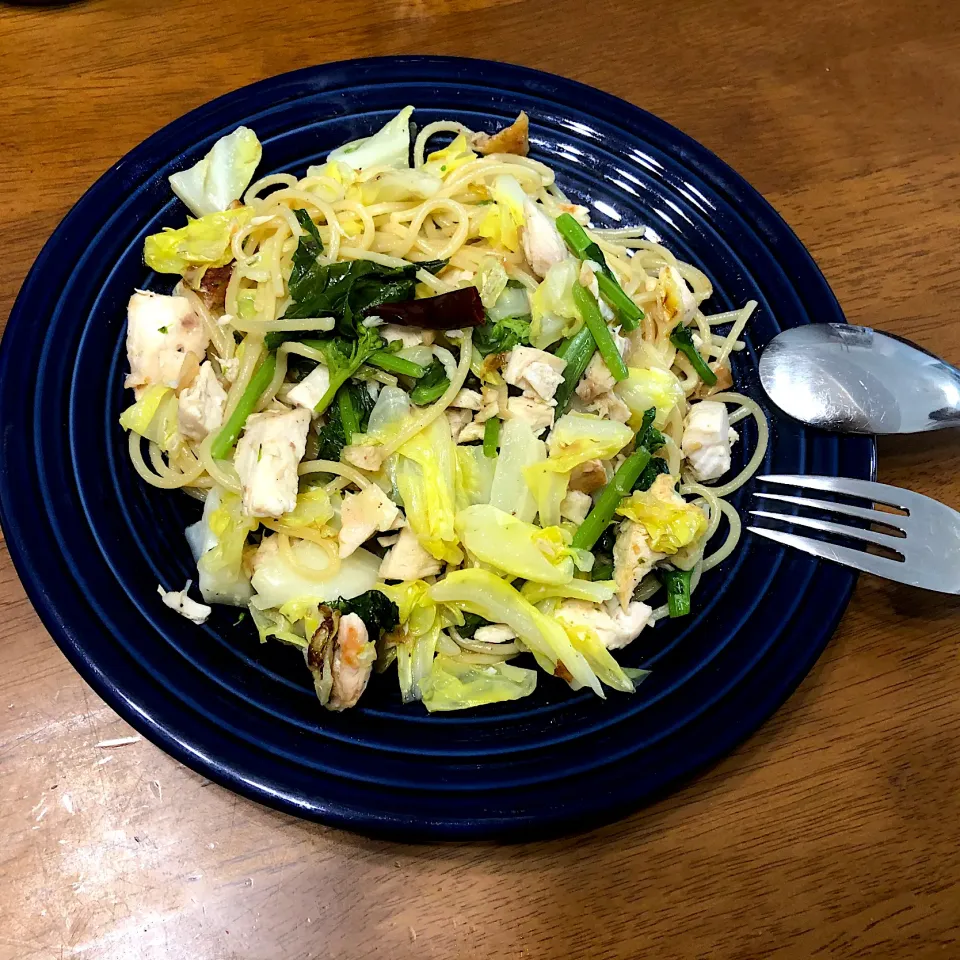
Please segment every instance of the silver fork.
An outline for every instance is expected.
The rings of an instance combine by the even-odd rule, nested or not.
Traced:
[[[831,492],[863,499],[873,504],[883,504],[906,511],[906,516],[859,506],[783,494],[756,492],[757,497],[860,519],[900,531],[902,536],[800,515],[790,515],[761,510],[750,511],[751,515],[882,546],[903,559],[892,559],[852,548],[779,530],[749,526],[751,532],[780,544],[794,547],[811,555],[905,584],[951,594],[960,594],[960,512],[923,495],[893,486],[863,480],[799,475],[771,475],[757,478],[766,482],[801,488]]]

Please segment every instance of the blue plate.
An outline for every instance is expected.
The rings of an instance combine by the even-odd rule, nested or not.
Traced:
[[[534,155],[554,166],[563,189],[591,209],[596,223],[648,224],[678,256],[704,269],[714,282],[713,312],[756,298],[760,305],[734,370],[738,386],[764,403],[757,376],[757,351],[782,328],[844,319],[829,287],[800,242],[769,205],[739,176],[699,144],[646,112],[586,86],[525,68],[463,59],[409,57],[345,62],[290,73],[231,93],[168,125],[111,168],[74,207],[42,250],[17,300],[0,349],[0,517],[17,570],[45,625],[79,672],[112,707],[148,738],[202,774],[251,798],[305,817],[405,839],[506,837],[584,828],[623,813],[723,754],[762,723],[795,688],[826,644],[850,597],[855,574],[747,536],[733,557],[703,579],[692,617],[644,633],[622,660],[654,671],[635,696],[612,695],[604,701],[542,676],[535,696],[503,707],[429,717],[420,705],[401,706],[393,673],[375,679],[359,707],[339,716],[320,710],[299,653],[279,644],[260,646],[248,621],[235,624],[237,612],[221,606],[202,629],[161,606],[156,584],[179,588],[194,572],[182,530],[199,515],[194,501],[144,485],[131,468],[117,419],[123,404],[125,304],[134,287],[169,291],[169,278],[153,276],[142,264],[143,238],[164,226],[182,224],[186,212],[170,193],[167,176],[202,157],[216,139],[243,123],[255,129],[265,147],[260,172],[302,172],[334,146],[372,131],[407,103],[418,105],[418,123],[453,117],[476,129],[492,129],[528,111]],[[875,447],[868,439],[842,439],[806,430],[768,409],[773,434],[763,471],[872,477]],[[741,513],[747,506],[750,484],[733,498]],[[751,449],[754,436],[747,425],[738,456]]]

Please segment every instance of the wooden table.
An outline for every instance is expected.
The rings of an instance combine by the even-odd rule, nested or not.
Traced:
[[[863,578],[832,644],[789,703],[736,753],[672,796],[613,826],[578,837],[526,845],[399,846],[303,823],[238,798],[180,766],[145,741],[106,749],[96,744],[133,733],[80,680],[44,632],[3,549],[0,581],[3,842],[0,846],[0,959],[277,960],[284,958],[671,958],[958,957],[960,909],[960,602]],[[160,125],[233,87],[321,60],[415,51],[503,58],[572,76],[651,109],[722,155],[772,201],[813,251],[852,321],[897,331],[960,364],[960,271],[960,5],[953,0],[681,0],[659,5],[575,0],[403,0],[220,4],[97,0],[60,9],[0,9],[0,310],[6,313],[31,262],[60,218],[100,172]],[[954,433],[882,442],[880,477],[960,505],[960,447]]]

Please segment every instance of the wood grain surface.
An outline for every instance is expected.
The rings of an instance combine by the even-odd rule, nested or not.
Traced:
[[[281,960],[288,958],[654,958],[658,960],[960,957],[960,602],[864,578],[832,643],[795,695],[764,728],[728,758],[672,796],[614,825],[576,837],[524,845],[396,846],[297,821],[238,798],[188,771],[143,740],[110,748],[97,744],[133,733],[79,679],[40,626],[3,547],[0,556],[0,959]],[[165,122],[238,85],[324,60],[406,52],[461,54],[519,62],[589,82],[657,113],[720,154],[771,200],[816,256],[851,321],[895,331],[960,364],[960,272],[960,4],[953,0],[679,0],[666,4],[568,0],[332,0],[288,3],[95,0],[66,7],[0,6],[0,317],[6,316],[28,267],[59,220],[100,172]],[[956,432],[881,443],[880,478],[960,505],[960,447]]]

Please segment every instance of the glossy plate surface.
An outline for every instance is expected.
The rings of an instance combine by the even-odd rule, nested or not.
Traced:
[[[407,103],[416,104],[418,123],[453,117],[476,129],[493,129],[527,110],[535,155],[553,165],[564,190],[592,209],[595,223],[647,224],[680,257],[704,268],[716,285],[709,312],[730,309],[753,297],[761,303],[734,371],[738,387],[764,403],[757,375],[757,353],[779,330],[816,321],[844,322],[837,302],[807,252],[771,207],[731,169],[688,137],[642,110],[585,86],[528,69],[481,61],[413,57],[335,63],[276,77],[220,98],[162,129],[108,171],[77,204],[43,249],[18,298],[0,349],[0,505],[3,527],[18,572],[45,625],[79,672],[125,719],[162,748],[210,778],[259,801],[306,817],[399,838],[517,836],[587,827],[628,810],[726,752],[770,715],[800,681],[826,644],[850,596],[855,574],[747,536],[733,557],[703,579],[692,617],[645,632],[620,659],[654,671],[635,696],[598,699],[541,675],[535,696],[504,707],[429,717],[419,705],[401,706],[394,672],[375,679],[359,708],[337,716],[319,709],[299,653],[279,645],[260,646],[248,621],[235,626],[236,610],[219,607],[204,628],[196,628],[161,605],[156,584],[177,588],[194,575],[182,530],[200,514],[192,500],[144,485],[130,467],[117,417],[126,401],[123,389],[125,304],[135,286],[169,292],[171,279],[154,276],[142,265],[142,239],[166,225],[181,225],[186,211],[171,195],[166,177],[201,157],[216,139],[242,123],[254,128],[265,146],[260,172],[302,172],[334,146],[372,131]],[[802,428],[768,407],[773,439],[762,472],[872,477],[875,447],[870,439],[832,437]],[[735,455],[740,466],[756,435],[749,425]],[[745,510],[749,485],[733,501]]]

